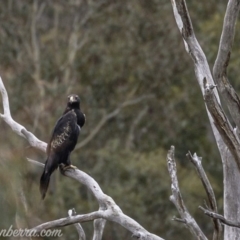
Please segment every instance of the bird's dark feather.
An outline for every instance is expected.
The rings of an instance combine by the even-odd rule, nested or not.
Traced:
[[[67,113],[58,120],[56,125],[54,128],[51,139],[48,145],[48,149],[59,153],[62,153],[66,151],[71,152],[74,148],[77,142],[78,136],[80,132],[79,125],[78,127],[76,113],[72,110]]]

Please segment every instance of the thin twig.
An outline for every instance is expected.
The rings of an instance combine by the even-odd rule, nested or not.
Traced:
[[[188,222],[186,220],[181,218],[173,217],[172,220],[175,221],[186,224]]]
[[[210,207],[211,210],[217,213],[217,205],[215,195],[213,189],[209,180],[203,168],[202,163],[202,158],[197,156],[196,152],[192,157],[190,150],[187,155],[188,159],[192,162],[195,168],[202,183],[207,195]],[[219,239],[216,237],[221,237],[222,227],[220,223],[219,220],[215,219],[213,219],[214,227],[214,235],[213,239]]]
[[[240,224],[239,222],[235,222],[227,219],[222,215],[219,214],[204,208],[201,206],[199,206],[199,210],[200,208],[204,213],[205,214],[210,217],[214,219],[217,219],[218,220],[223,224],[233,227],[240,228]]]
[[[74,225],[77,230],[79,236],[79,240],[86,240],[86,236],[84,231],[80,223],[75,223]],[[71,208],[68,212],[69,217],[71,218],[71,217],[76,215],[76,212],[74,208],[72,210]]]
[[[174,146],[171,146],[170,150],[168,152],[167,157],[167,161],[168,169],[171,180],[171,188],[172,194],[170,197],[170,199],[174,204],[178,211],[180,215],[182,220],[180,221],[184,221],[187,227],[195,238],[198,239],[203,240],[207,240],[206,236],[204,234],[198,225],[195,220],[190,214],[187,209],[184,203],[179,187],[177,176],[177,172],[176,163],[174,155],[175,150]]]

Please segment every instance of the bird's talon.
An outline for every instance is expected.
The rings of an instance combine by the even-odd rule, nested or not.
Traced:
[[[73,165],[66,165],[68,166],[64,165],[62,168],[63,171],[64,169],[64,171],[68,169],[77,169],[77,167]]]
[[[78,169],[76,166],[72,165],[69,166],[74,169]]]

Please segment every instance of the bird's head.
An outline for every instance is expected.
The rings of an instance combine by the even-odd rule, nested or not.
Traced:
[[[72,94],[68,96],[68,101],[67,105],[70,107],[75,107],[73,106],[79,107],[80,103],[80,99],[78,95],[74,94]]]
[[[80,99],[78,95],[74,94],[72,94],[68,96],[68,102],[71,103],[77,102],[80,103]]]

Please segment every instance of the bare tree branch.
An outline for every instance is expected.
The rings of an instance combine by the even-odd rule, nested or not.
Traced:
[[[75,223],[74,225],[77,230],[79,236],[79,240],[86,240],[86,236],[84,231],[80,223]],[[68,212],[69,217],[71,218],[71,217],[76,215],[76,212],[74,208],[72,210],[71,208]]]
[[[102,218],[98,219],[95,219],[94,222],[94,229],[93,240],[101,240],[102,238],[103,232],[106,222],[106,220]]]
[[[224,187],[224,213],[226,218],[230,218],[238,222],[240,221],[240,217],[236,209],[240,208],[240,203],[238,200],[240,196],[240,188],[239,184],[240,178],[240,148],[239,141],[238,137],[236,133],[232,128],[226,116],[211,90],[211,86],[206,84],[205,100],[209,110],[214,118],[214,122],[216,126],[221,134],[224,141],[227,147],[222,149],[220,153],[224,156],[223,159]],[[238,239],[240,236],[240,229],[228,227],[226,226],[224,229],[224,239],[230,239],[234,238]],[[228,197],[233,195],[235,197]]]
[[[174,216],[172,219],[174,221],[175,221],[186,224],[188,222],[184,219],[178,218]]]
[[[204,87],[203,89],[202,79],[205,77],[209,78],[210,84],[214,84],[206,57],[204,53],[195,36],[193,28],[191,21],[185,1],[186,0],[173,0],[171,1],[175,18],[177,24],[180,31],[182,35],[185,46],[185,48],[187,52],[191,57],[193,61],[195,69],[195,72],[197,79],[203,93]]]
[[[200,206],[199,205],[199,209],[201,209],[204,213],[205,214],[210,217],[214,219],[218,220],[223,224],[233,227],[240,228],[240,222],[236,222],[229,220],[227,220],[224,216],[204,208]]]
[[[96,211],[91,213],[80,215],[72,216],[71,218],[69,217],[62,218],[57,220],[55,220],[41,224],[31,229],[28,230],[33,231],[36,233],[40,233],[43,230],[49,229],[53,228],[66,226],[74,224],[81,222],[86,222],[91,221],[102,216],[102,212],[100,211]]]
[[[213,119],[210,113],[207,108],[207,112],[210,122],[217,144],[221,157],[223,163],[224,183],[224,214],[229,218],[231,215],[231,218],[240,221],[240,216],[236,210],[240,208],[240,203],[238,200],[240,197],[240,185],[238,184],[240,180],[239,164],[239,160],[236,160],[236,156],[238,158],[239,154],[239,150],[235,149],[236,145],[232,146],[232,150],[228,149],[228,148],[231,143],[231,140],[227,146],[226,143],[226,139],[224,140],[222,139],[223,129],[220,134],[216,127]],[[206,78],[209,85],[215,85],[207,62],[206,57],[201,48],[195,36],[190,17],[187,8],[185,0],[171,0],[172,5],[175,18],[179,29],[182,35],[186,50],[192,58],[194,65],[195,70],[195,74],[201,89],[203,95],[204,97],[204,92],[203,79]],[[225,227],[224,232],[224,239],[240,239],[240,230],[235,228]],[[216,88],[212,91],[216,98],[215,100],[220,104],[219,98]],[[235,1],[228,1],[232,6],[232,2],[237,2]],[[234,157],[232,153],[234,148],[235,155]],[[234,25],[234,23],[227,23],[229,24]],[[223,43],[220,47],[224,47]],[[228,196],[233,196],[234,194],[234,198]],[[234,17],[233,19],[230,21],[234,21]],[[220,58],[224,59],[224,57],[220,57]],[[219,59],[217,62],[219,63]]]
[[[103,212],[101,217],[107,220],[112,221],[118,223],[130,231],[135,235],[141,236],[138,238],[140,239],[163,239],[151,233],[150,233],[134,220],[123,213],[122,211],[112,198],[107,195],[103,193],[100,187],[96,181],[91,177],[78,169],[67,169],[63,174],[69,177],[74,179],[83,184],[90,190],[98,202],[100,207],[99,212]]]
[[[195,238],[201,240],[207,240],[206,236],[204,234],[198,225],[195,220],[190,214],[187,209],[185,205],[179,188],[177,176],[177,172],[176,163],[174,155],[175,150],[174,146],[171,146],[170,150],[168,152],[167,157],[167,161],[168,169],[171,180],[171,188],[172,194],[170,197],[170,201],[172,201],[177,209],[181,217],[180,221],[185,223],[186,226],[190,231]],[[179,221],[179,219],[176,220]]]
[[[232,116],[232,117],[239,130],[240,128],[240,100],[237,94],[229,82],[227,76],[227,69],[229,62],[231,54],[232,47],[234,39],[235,27],[238,17],[240,6],[240,0],[229,0],[228,3],[223,25],[223,28],[221,37],[217,57],[213,69],[213,75],[214,79],[217,84],[218,89],[222,94]]]
[[[238,137],[236,133],[231,126],[222,108],[219,104],[212,90],[212,86],[206,83],[205,84],[205,101],[210,112],[214,120],[215,125],[221,134],[223,140],[227,147],[225,151],[223,148],[221,154],[225,154],[225,157],[223,159],[224,183],[224,212],[226,217],[230,217],[236,221],[239,221],[239,215],[236,211],[239,205],[239,184],[238,184],[240,177],[240,146]],[[237,239],[240,235],[239,229],[229,227],[225,227],[224,233],[225,239],[231,239],[234,235]],[[228,198],[234,193],[235,198]],[[230,151],[231,155],[228,153]]]
[[[239,98],[237,94],[229,82],[227,76],[227,69],[230,59],[233,42],[234,38],[235,26],[238,19],[240,4],[240,0],[229,0],[228,3],[224,19],[223,28],[217,56],[213,69],[213,73],[214,79],[217,84],[218,90],[220,91],[224,101],[225,101],[233,120],[236,124],[237,128],[236,132],[238,137],[240,134],[240,102]],[[240,199],[240,185],[239,187],[240,175],[239,168],[237,168],[236,163],[232,161],[232,157],[227,154],[226,155],[223,162],[224,186],[224,216],[229,219],[230,218],[236,222],[240,222],[240,216],[237,210],[240,206],[239,197]],[[225,226],[224,231],[224,239],[240,239],[240,229],[231,227]],[[228,197],[234,195],[234,198]]]
[[[44,152],[46,151],[47,144],[44,142],[40,140],[34,135],[30,132],[26,130],[26,128],[15,121],[12,118],[9,105],[8,95],[3,83],[3,82],[0,76],[0,90],[2,97],[4,114],[0,114],[0,118],[1,118],[10,126],[12,130],[18,134],[20,136],[24,138],[28,141],[30,145]]]
[[[103,193],[100,187],[96,181],[91,177],[85,173],[78,169],[67,169],[64,173],[62,168],[61,170],[62,174],[69,177],[74,179],[88,187],[88,188],[92,193],[97,200],[100,206],[99,210],[91,213],[73,216],[70,219],[69,217],[56,220],[44,223],[33,228],[28,230],[38,233],[44,229],[48,229],[52,228],[61,227],[81,222],[85,222],[103,218],[104,219],[115,222],[121,225],[125,228],[132,232],[134,237],[143,240],[164,240],[160,237],[150,233],[134,220],[123,213],[122,211],[112,198],[107,195]],[[99,228],[103,230],[103,227]],[[98,237],[94,240],[99,239]]]
[[[204,97],[204,92],[203,79],[207,78],[210,85],[214,85],[214,83],[208,63],[205,55],[202,49],[195,36],[194,31],[188,11],[187,6],[185,0],[171,0],[173,10],[175,19],[178,27],[182,35],[186,51],[191,57],[193,61],[194,65],[195,74],[203,95]],[[211,115],[206,106],[206,109],[212,129],[222,158],[223,160],[222,152],[225,152],[226,146],[223,141],[218,131],[215,126]],[[216,89],[214,89],[214,93],[218,102],[221,103]]]
[[[211,210],[217,213],[217,205],[215,195],[211,185],[205,172],[202,166],[202,158],[197,156],[197,155],[195,152],[193,156],[192,155],[190,152],[187,155],[188,159],[192,162],[196,169],[199,177],[202,183],[207,194],[209,203]],[[221,239],[222,229],[222,227],[218,219],[213,219],[214,227],[213,240],[216,240]]]
[[[80,222],[84,222],[91,221],[98,218],[104,218],[108,220],[113,221],[118,223],[129,230],[133,232],[134,236],[138,236],[138,239],[145,240],[162,240],[162,238],[148,232],[136,222],[121,212],[116,211],[116,209],[110,209],[104,210],[105,211],[100,210],[90,213],[81,215],[77,215],[70,218],[68,217],[44,223],[35,227],[31,229],[29,229],[29,231],[33,231],[35,233],[39,233],[43,230],[59,227],[61,227],[73,224]],[[113,215],[113,211],[115,215]]]
[[[215,95],[213,91],[214,86],[208,84],[206,79],[204,78],[205,91],[204,96],[207,107],[213,118],[214,122],[215,125],[221,135],[223,140],[234,157],[235,160],[240,170],[240,142],[223,110],[221,106],[217,100]]]
[[[133,235],[139,239],[146,240],[162,240],[162,238],[150,233],[134,220],[123,213],[122,211],[112,198],[107,195],[103,193],[100,187],[96,181],[91,177],[85,173],[78,169],[67,169],[65,172],[60,166],[61,173],[64,175],[74,179],[86,186],[92,193],[97,200],[99,204],[99,210],[91,213],[81,215],[77,215],[70,218],[63,218],[56,220],[44,223],[33,228],[29,230],[38,233],[44,229],[48,229],[52,228],[61,227],[80,222],[84,222],[91,221],[96,219],[100,221],[94,222],[95,227],[94,240],[101,239],[103,229],[105,225],[106,220],[112,221],[118,223],[133,233]],[[32,163],[39,165],[37,161],[31,159],[27,159]],[[101,221],[103,218],[105,221]],[[96,230],[98,226],[99,230]]]

